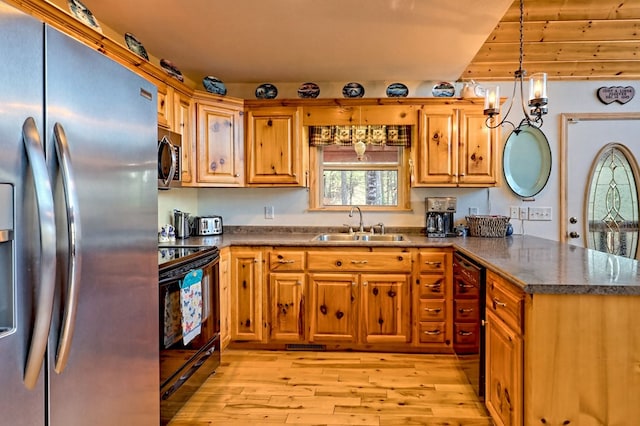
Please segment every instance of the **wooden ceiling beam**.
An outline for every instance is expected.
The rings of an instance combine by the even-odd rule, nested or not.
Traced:
[[[524,21],[535,20],[541,21],[552,20],[560,21],[575,20],[604,19],[614,20],[623,19],[640,19],[640,0],[617,0],[615,1],[606,0],[524,0]],[[515,0],[503,17],[502,21],[507,22],[518,22],[520,13],[519,10],[519,0]]]
[[[546,72],[549,80],[570,80],[611,79],[640,79],[640,61],[569,61],[565,62],[536,62],[524,63],[523,67],[529,75],[538,72]],[[460,78],[466,80],[472,79],[477,81],[500,80],[512,79],[514,71],[519,67],[517,61],[510,63],[506,62],[498,63],[472,63]]]

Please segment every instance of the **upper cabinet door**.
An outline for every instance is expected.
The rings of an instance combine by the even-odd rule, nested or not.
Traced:
[[[452,106],[425,106],[420,115],[419,140],[413,149],[413,173],[412,186],[435,187],[478,187],[495,186],[497,182],[496,174],[498,129],[488,129],[485,125],[485,118],[481,105],[461,105]]]
[[[200,186],[242,187],[244,183],[244,166],[242,110],[242,102],[233,103],[216,99],[206,99],[206,94],[201,98],[196,98],[197,130],[196,142],[197,170],[197,181]]]
[[[496,173],[498,129],[490,129],[485,125],[486,119],[482,109],[475,106],[459,110],[459,148],[458,183],[462,186],[491,186],[497,184],[497,173]]]
[[[419,139],[413,148],[414,156],[413,186],[454,186],[456,182],[457,171],[458,139],[457,111],[451,107],[427,107],[420,113],[419,130]]]
[[[194,174],[195,168],[195,139],[193,133],[192,123],[193,109],[193,103],[190,97],[175,90],[173,98],[173,121],[172,130],[177,133],[181,134],[182,176],[182,182],[183,186],[189,186],[195,183],[195,178]]]
[[[301,108],[293,107],[269,107],[267,108],[256,108],[247,110],[247,181],[248,185],[287,186],[303,186],[305,182],[303,174],[304,166],[302,140],[302,131],[300,117]]]

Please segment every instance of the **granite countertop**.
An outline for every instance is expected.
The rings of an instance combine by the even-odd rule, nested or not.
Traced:
[[[404,233],[408,239],[400,242],[334,242],[312,241],[315,236],[323,232],[341,232],[323,228],[286,228],[234,227],[228,232],[225,226],[225,233],[219,236],[193,237],[173,243],[177,246],[214,245],[220,248],[237,245],[249,246],[296,247],[409,247],[417,248],[434,247],[453,247],[506,278],[521,286],[524,291],[531,294],[600,294],[640,295],[640,262],[533,236],[515,235],[503,238],[456,237],[452,238],[429,238],[415,229],[394,229],[387,232]]]

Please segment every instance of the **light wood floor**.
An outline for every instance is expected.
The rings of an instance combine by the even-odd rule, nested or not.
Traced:
[[[477,398],[460,369],[456,356],[440,355],[333,352],[300,352],[229,350],[222,353],[222,363],[215,375],[211,376],[173,419],[168,426],[239,425],[388,425],[458,425],[470,426],[493,425],[482,404]]]

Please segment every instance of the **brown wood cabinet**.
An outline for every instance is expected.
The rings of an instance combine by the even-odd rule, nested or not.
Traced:
[[[263,330],[265,326],[263,322],[263,263],[262,250],[254,248],[232,247],[231,252],[231,305],[230,309],[231,323],[231,340],[236,341],[263,341]]]
[[[197,126],[196,137],[196,182],[198,186],[240,187],[244,185],[244,179],[243,104],[242,100],[218,96],[196,91],[195,98]]]
[[[306,277],[304,272],[305,264],[305,252],[300,250],[273,250],[268,253],[269,269],[269,291],[267,303],[269,314],[269,341],[282,341],[288,343],[300,342],[306,339],[306,313],[305,304],[307,300]]]
[[[309,341],[314,342],[330,342],[355,343],[357,339],[359,303],[358,290],[358,275],[354,273],[309,273],[309,284],[311,291],[309,308],[310,322]]]
[[[195,149],[195,132],[193,127],[194,117],[195,113],[191,96],[182,93],[174,89],[173,96],[173,120],[171,128],[173,131],[181,135],[181,151],[182,183],[183,186],[190,186],[195,183],[195,166],[196,162]]]
[[[362,340],[367,343],[407,343],[411,340],[410,319],[410,274],[362,274],[360,278],[361,282],[361,298],[360,315],[363,333]]]
[[[523,319],[524,293],[492,271],[487,271],[486,282],[486,320],[485,324],[486,336],[485,362],[486,366],[486,406],[497,425],[523,425],[523,364],[524,360],[523,337],[524,324]]]
[[[414,338],[414,344],[436,352],[451,352],[453,327],[452,316],[451,261],[451,250],[433,249],[421,249],[417,254],[414,277],[415,284],[413,289],[414,325],[417,338]]]
[[[413,175],[412,186],[416,187],[479,186],[477,187],[493,186],[497,184],[497,154],[498,134],[496,130],[485,127],[485,118],[481,104],[461,104],[452,105],[426,105],[420,113],[419,140],[412,149]]]
[[[383,250],[374,252],[355,250],[309,251],[307,255],[310,285],[312,290],[310,313],[310,337],[311,341],[322,340],[334,340],[355,343],[376,343],[376,344],[409,342],[411,338],[410,327],[410,293],[409,284],[411,268],[411,253],[391,250]]]
[[[301,107],[247,107],[246,117],[247,185],[286,186],[306,186],[307,152],[302,142]]]
[[[219,302],[220,306],[220,341],[221,349],[223,350],[229,345],[231,338],[230,326],[231,320],[230,308],[231,296],[231,276],[230,272],[231,256],[229,247],[221,248],[220,254],[219,273],[220,284],[219,286],[220,296]]]

